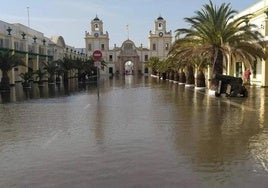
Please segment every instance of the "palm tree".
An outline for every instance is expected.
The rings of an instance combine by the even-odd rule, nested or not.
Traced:
[[[207,4],[203,5],[203,9],[196,12],[196,16],[189,18],[185,18],[186,22],[190,23],[191,27],[189,29],[185,28],[179,29],[176,30],[178,39],[175,42],[173,48],[183,50],[183,46],[188,46],[187,50],[193,55],[202,54],[209,54],[211,57],[210,64],[212,67],[212,74],[214,75],[223,73],[224,62],[228,62],[228,55],[231,61],[233,59],[238,59],[244,62],[253,62],[257,59],[261,59],[265,58],[265,54],[262,41],[262,36],[255,28],[257,26],[249,23],[248,22],[253,15],[249,14],[237,18],[233,18],[237,12],[231,8],[230,4],[223,3],[222,5],[218,7],[213,5],[212,1]],[[218,86],[214,78],[210,88],[214,89]],[[183,36],[182,38],[178,38],[179,36]]]
[[[55,79],[55,74],[58,67],[56,62],[54,61],[50,61],[46,63],[44,62],[42,62],[44,67],[44,68],[49,75],[48,79],[48,83],[54,83]]]
[[[22,79],[23,80],[22,83],[23,87],[31,87],[31,82],[33,81],[33,77],[34,73],[31,71],[23,73],[22,73],[19,75]]]
[[[93,82],[97,81],[97,76],[98,72],[97,74],[98,70],[97,68],[94,64],[94,61],[92,57],[91,57],[85,61],[84,66],[85,72],[88,77],[88,81]]]
[[[34,71],[34,75],[36,75],[36,78],[39,85],[42,85],[43,83],[43,79],[47,73],[47,71],[40,68],[38,70]]]
[[[161,62],[159,57],[153,56],[152,57],[151,56],[146,64],[147,67],[152,69],[152,73],[153,75],[157,75],[158,71],[158,67]]]
[[[152,73],[153,75],[157,75],[157,74],[165,80],[166,78],[166,72],[169,68],[169,63],[171,62],[167,60],[167,61],[162,60],[161,61],[159,57],[153,56],[151,57],[150,57],[146,65],[147,67],[152,69]]]
[[[14,68],[18,66],[25,66],[24,62],[23,62],[19,56],[12,51],[8,50],[10,51],[2,52],[0,54],[0,70],[2,71],[2,75],[0,87],[0,90],[7,90],[7,92],[10,88],[10,83],[8,73]]]
[[[62,71],[63,77],[64,82],[67,82],[69,78],[69,71],[71,71],[74,67],[74,60],[73,60],[69,58],[65,57],[62,59],[60,59],[55,62],[58,64],[59,67],[57,68]]]

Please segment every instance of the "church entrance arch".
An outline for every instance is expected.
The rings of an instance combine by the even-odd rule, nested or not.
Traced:
[[[125,68],[124,66],[125,70],[125,75],[132,75],[134,72],[134,63],[131,61],[127,61],[125,64]]]
[[[122,45],[121,49],[118,56],[118,61],[116,64],[116,68],[121,75],[131,74],[135,75],[139,73],[141,69],[140,57],[139,56],[137,52],[137,49],[134,44],[131,40],[126,40]]]

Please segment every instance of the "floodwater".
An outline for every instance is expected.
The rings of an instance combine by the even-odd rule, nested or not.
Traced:
[[[45,87],[40,90],[34,87],[28,91],[24,91],[17,86],[11,91],[10,95],[1,94],[0,109],[0,188],[16,187],[23,188],[33,187],[43,188],[58,187],[63,188],[113,187],[117,188],[162,187],[205,188],[209,187],[260,188],[268,187],[268,90],[263,88],[249,87],[249,98],[216,98],[205,91],[200,91],[169,82],[147,77],[138,77],[126,76],[126,78],[101,80],[98,99],[96,86],[79,87],[75,86],[67,91],[61,87],[53,86]]]

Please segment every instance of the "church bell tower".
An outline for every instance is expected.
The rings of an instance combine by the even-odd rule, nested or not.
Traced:
[[[162,59],[166,57],[169,51],[170,47],[172,43],[172,35],[171,31],[167,31],[166,28],[166,20],[162,18],[164,17],[159,16],[155,21],[154,26],[154,31],[150,31],[148,39],[149,39],[149,49],[152,53],[151,52],[151,56],[156,56],[161,58],[159,59]]]
[[[96,50],[101,50],[103,54],[103,58],[105,59],[107,55],[106,55],[109,49],[109,35],[107,31],[104,34],[103,29],[103,24],[102,20],[99,19],[97,15],[91,22],[90,32],[86,32],[85,35],[86,51],[88,55],[92,55],[92,53]]]

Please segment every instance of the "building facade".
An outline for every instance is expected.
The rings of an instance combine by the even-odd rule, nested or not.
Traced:
[[[104,23],[96,16],[90,23],[90,27],[89,32],[85,32],[85,48],[79,49],[66,44],[62,36],[54,36],[50,38],[46,37],[43,33],[18,23],[8,23],[0,20],[0,51],[11,50],[21,55],[27,67],[22,67],[14,68],[9,74],[11,85],[17,81],[21,81],[19,74],[30,70],[34,71],[42,68],[43,62],[58,60],[66,56],[72,59],[78,58],[82,59],[86,59],[91,56],[95,50],[101,50],[103,56],[103,60],[108,64],[101,72],[101,74],[109,75],[114,74],[147,74],[149,72],[145,65],[150,57],[156,56],[162,59],[166,58],[172,43],[172,32],[167,30],[166,21],[163,17],[159,16],[154,22],[153,28],[148,35],[148,47],[136,46],[134,42],[128,38],[119,46],[110,47],[109,38],[109,34],[106,30],[104,33]],[[251,63],[253,66],[238,60],[234,62],[227,62],[226,74],[238,77],[244,77],[244,73],[249,67],[251,71],[250,83],[257,86],[268,87],[268,58],[265,60],[257,60]],[[260,0],[259,2],[242,11],[235,16],[239,17],[249,13],[254,16],[248,21],[258,26],[258,31],[263,34],[265,42],[268,42],[268,2],[265,0]],[[206,74],[208,79],[210,75],[209,69]],[[0,78],[2,74],[0,70]]]
[[[20,67],[12,69],[9,73],[10,83],[14,85],[16,81],[21,81],[21,78],[19,76],[20,73],[24,73],[29,71],[33,71],[37,70],[43,66],[42,62],[46,62],[61,59],[66,55],[71,58],[86,58],[85,54],[78,50],[73,47],[67,45],[64,40],[63,36],[55,36],[48,38],[42,33],[26,26],[18,23],[13,24],[5,22],[0,20],[0,51],[4,51],[11,50],[15,53],[20,55],[25,63],[26,67]],[[2,73],[0,70],[0,77],[2,77]]]
[[[166,26],[166,21],[160,15],[155,21],[154,26],[154,30],[149,32],[148,40],[149,42],[149,47],[145,48],[141,45],[137,47],[132,40],[128,39],[124,41],[120,47],[118,47],[115,44],[111,50],[109,43],[109,33],[103,31],[103,22],[97,16],[91,21],[90,28],[90,32],[85,32],[85,42],[86,48],[85,50],[88,55],[92,55],[95,50],[101,50],[102,52],[104,61],[108,63],[107,68],[102,71],[102,74],[144,74],[148,73],[148,69],[146,68],[145,63],[150,57],[155,56],[160,57],[160,59],[164,59],[167,55],[169,50],[172,43],[172,35],[171,31],[167,31]]]
[[[245,63],[238,60],[235,61],[237,62],[228,62],[228,67],[227,72],[226,74],[238,77],[242,77],[243,79],[245,71],[249,68],[251,73],[250,77],[250,81],[251,85],[255,85],[264,87],[268,87],[268,60],[266,57],[266,60],[256,60],[255,62],[251,62],[252,66],[248,63]],[[266,0],[262,0],[257,3],[251,6],[237,14],[236,17],[240,17],[247,14],[252,14],[253,16],[249,21],[248,19],[249,22],[256,25],[257,27],[256,29],[264,36],[264,40],[266,43],[266,51],[268,50],[267,46],[268,42],[268,3]]]

